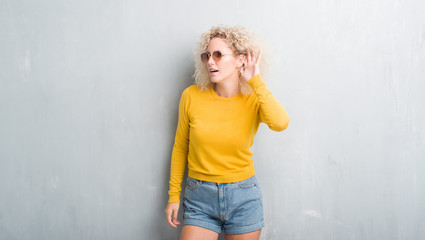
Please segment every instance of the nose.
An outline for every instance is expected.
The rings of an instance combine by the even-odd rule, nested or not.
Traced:
[[[213,55],[209,55],[208,61],[207,62],[210,67],[212,64],[215,64],[215,62],[212,56]]]

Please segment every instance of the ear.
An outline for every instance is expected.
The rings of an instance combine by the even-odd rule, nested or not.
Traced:
[[[246,56],[243,54],[241,54],[237,56],[236,59],[236,65],[238,69],[244,66],[244,64],[246,61]]]

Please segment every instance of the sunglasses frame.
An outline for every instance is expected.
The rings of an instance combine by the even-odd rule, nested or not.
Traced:
[[[220,52],[222,51],[214,51],[212,54],[208,52],[205,52],[200,55],[201,59],[201,61],[205,63],[209,61],[210,57],[212,57],[215,62],[219,62],[221,60],[222,56],[231,55],[235,55],[233,54],[224,54]],[[207,58],[203,57],[203,55],[204,57],[206,53]]]

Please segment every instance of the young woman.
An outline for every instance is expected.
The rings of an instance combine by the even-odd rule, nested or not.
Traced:
[[[194,76],[197,83],[184,90],[180,99],[178,123],[171,162],[169,201],[165,211],[168,223],[175,228],[180,224],[177,220],[180,199],[181,183],[187,165],[188,173],[183,201],[183,227],[180,238],[184,240],[192,239],[199,240],[217,239],[223,229],[226,239],[258,239],[264,224],[261,192],[255,174],[254,166],[250,149],[259,125],[262,121],[275,131],[281,131],[287,128],[289,121],[288,113],[268,89],[260,74],[261,51],[254,41],[250,32],[244,28],[219,26],[213,28],[201,35],[201,42],[196,55],[196,70]]]

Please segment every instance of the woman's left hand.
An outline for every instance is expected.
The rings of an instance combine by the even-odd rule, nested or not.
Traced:
[[[260,68],[261,54],[261,50],[259,50],[258,53],[257,57],[255,57],[251,50],[247,53],[245,67],[242,67],[241,69],[241,73],[243,77],[246,81],[248,81],[253,77],[258,74],[260,74]]]

